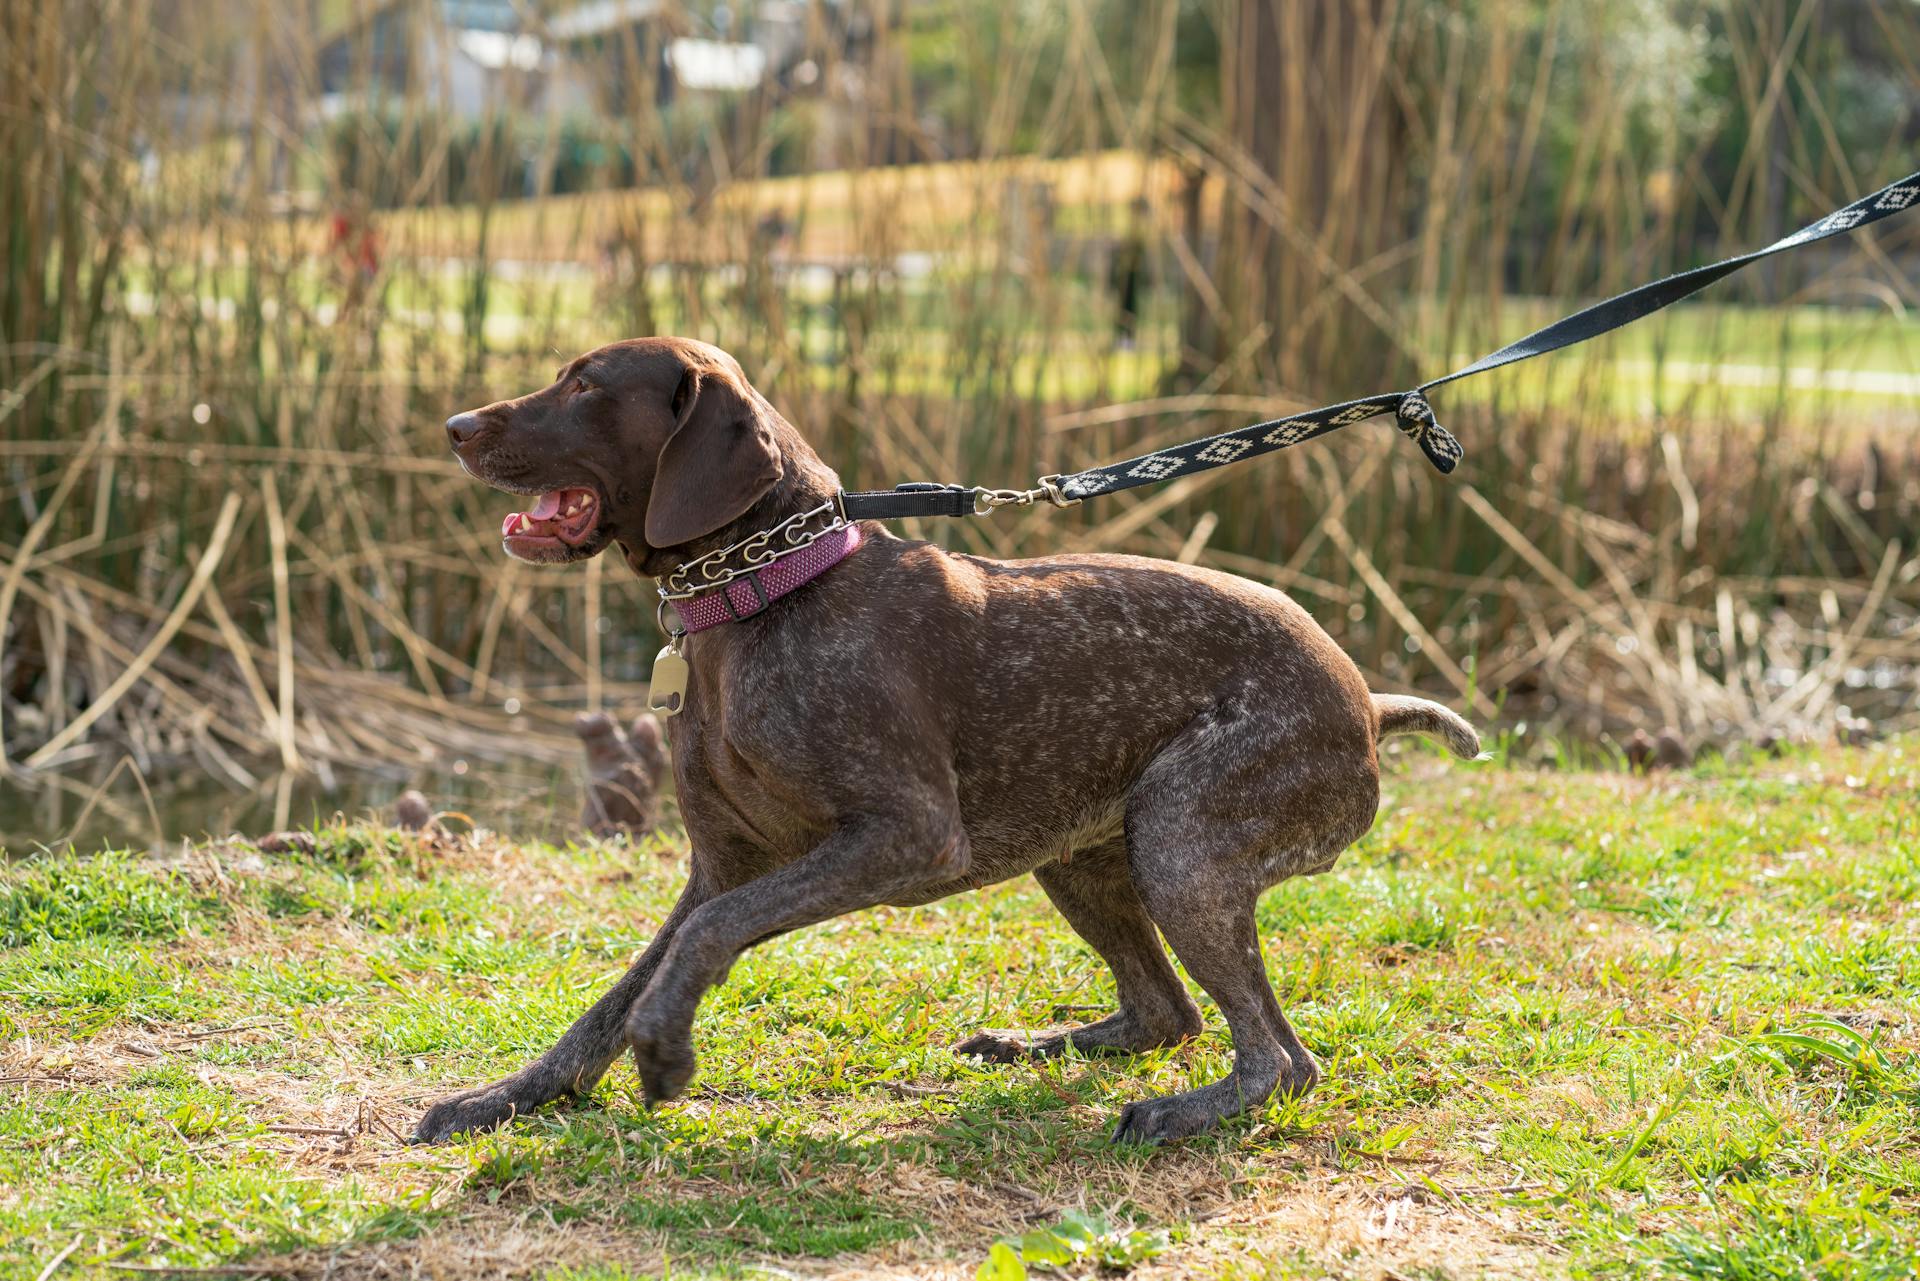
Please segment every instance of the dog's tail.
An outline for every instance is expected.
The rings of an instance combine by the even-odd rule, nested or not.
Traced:
[[[1378,738],[1411,733],[1424,733],[1440,738],[1453,754],[1464,759],[1476,758],[1481,752],[1480,738],[1472,725],[1459,715],[1441,704],[1417,697],[1373,694],[1373,703],[1379,719]]]

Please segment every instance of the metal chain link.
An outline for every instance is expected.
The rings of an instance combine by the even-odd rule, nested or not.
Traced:
[[[663,601],[682,600],[729,584],[808,547],[821,538],[847,526],[849,522],[839,513],[836,501],[829,501],[737,542],[692,560],[672,571],[658,582],[657,591]],[[807,531],[806,524],[825,515],[832,519],[818,530]],[[740,564],[727,563],[737,555]]]

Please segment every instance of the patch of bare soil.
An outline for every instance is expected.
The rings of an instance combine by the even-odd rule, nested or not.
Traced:
[[[1493,1278],[1554,1276],[1562,1270],[1556,1248],[1526,1227],[1512,1211],[1474,1206],[1467,1195],[1440,1195],[1418,1184],[1353,1179],[1323,1188],[1283,1176],[1201,1212],[1187,1240],[1129,1274],[1141,1281],[1269,1275],[1272,1267],[1324,1269],[1329,1277],[1377,1281],[1426,1276]],[[349,1243],[257,1261],[263,1276],[505,1280],[543,1276],[559,1266],[617,1265],[643,1275],[702,1270],[668,1234],[630,1230],[596,1221],[556,1222],[547,1204],[490,1205],[474,1200],[443,1226],[406,1240]],[[776,1275],[834,1281],[906,1278],[969,1281],[993,1240],[1057,1218],[1070,1204],[1027,1188],[970,1185],[910,1166],[886,1182],[893,1199],[926,1212],[926,1235],[858,1255],[830,1259],[736,1256],[730,1266]],[[1141,1170],[1138,1186],[1104,1199],[1127,1201],[1150,1218],[1179,1217],[1184,1206],[1230,1194],[1205,1160],[1175,1160],[1165,1169]],[[1501,1189],[1466,1189],[1478,1197]]]

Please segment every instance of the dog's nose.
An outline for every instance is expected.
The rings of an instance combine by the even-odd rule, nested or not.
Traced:
[[[480,431],[482,423],[478,414],[470,411],[453,416],[446,421],[445,428],[452,445],[457,448],[470,442]]]

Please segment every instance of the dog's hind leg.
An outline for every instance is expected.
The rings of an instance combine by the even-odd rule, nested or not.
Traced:
[[[1276,1091],[1290,1095],[1309,1092],[1319,1080],[1319,1067],[1280,1010],[1266,975],[1255,918],[1255,905],[1262,890],[1287,876],[1326,869],[1372,822],[1378,795],[1370,726],[1357,716],[1347,723],[1328,715],[1309,725],[1314,738],[1303,742],[1300,723],[1264,697],[1225,698],[1195,718],[1148,766],[1128,803],[1127,830],[1133,881],[1146,910],[1186,969],[1220,1007],[1233,1038],[1234,1068],[1225,1079],[1186,1093],[1136,1102],[1124,1110],[1114,1134],[1115,1141],[1156,1142],[1201,1133],[1222,1119],[1257,1108]]]
[[[1080,1027],[1047,1031],[984,1029],[957,1046],[956,1053],[1004,1063],[1061,1055],[1071,1048],[1082,1053],[1134,1053],[1179,1043],[1201,1032],[1201,1014],[1170,965],[1154,927],[1131,884],[1123,839],[1095,849],[1074,853],[1069,862],[1045,864],[1034,873],[1052,902],[1075,930],[1104,959],[1114,974],[1120,1007],[1113,1015]]]
[[[1306,1093],[1319,1081],[1319,1067],[1278,1008],[1262,964],[1251,899],[1234,905],[1210,896],[1183,896],[1161,901],[1167,937],[1184,966],[1223,1010],[1233,1039],[1234,1068],[1227,1078],[1185,1093],[1139,1101],[1124,1108],[1113,1136],[1115,1142],[1153,1142],[1182,1138],[1205,1131],[1224,1118],[1258,1107],[1278,1089],[1289,1094]]]

